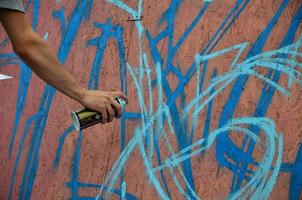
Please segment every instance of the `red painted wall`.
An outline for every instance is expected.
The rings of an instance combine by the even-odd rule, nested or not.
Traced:
[[[51,49],[57,53],[64,66],[84,87],[88,88],[90,79],[97,77],[95,86],[101,90],[124,90],[130,98],[123,117],[105,125],[96,125],[79,133],[73,130],[69,114],[81,106],[76,102],[48,87],[34,74],[14,55],[11,45],[3,28],[0,34],[0,73],[14,78],[0,81],[0,131],[0,199],[81,199],[98,196],[100,187],[104,186],[100,195],[107,199],[162,199],[166,198],[181,199],[199,197],[203,199],[223,199],[237,192],[248,193],[247,198],[273,199],[301,199],[302,177],[302,125],[301,64],[302,4],[299,0],[285,1],[230,1],[216,0],[206,3],[200,0],[184,1],[142,1],[142,11],[138,21],[124,9],[126,4],[138,13],[138,1],[126,1],[118,7],[111,2],[82,0],[40,1],[23,1],[27,8],[26,15],[39,35],[44,38]],[[199,94],[207,94],[199,101],[200,106],[212,93],[201,93],[208,91],[217,92],[223,82],[209,89],[214,80],[228,75],[236,77],[202,109],[196,116],[196,127],[193,126],[195,106],[182,118],[185,108],[197,97],[196,88],[203,79]],[[214,131],[227,126],[239,118],[246,118],[250,122],[239,126],[258,134],[260,143],[253,144],[243,130],[224,132],[213,138]],[[247,74],[235,76],[239,67],[246,73],[247,59],[266,52],[252,69],[273,82],[268,82],[250,74],[245,85],[242,81]],[[169,127],[169,117],[165,116],[160,124],[160,112],[157,80],[156,62],[160,65],[162,77],[162,104],[169,108],[174,135]],[[142,61],[141,49],[148,61],[154,86],[152,90],[152,112],[149,107],[150,101],[146,63]],[[238,52],[238,48],[227,52],[214,53],[247,42],[240,56],[235,66],[231,65]],[[260,126],[265,127],[262,119],[270,119],[269,128],[258,131],[248,124],[259,120]],[[261,172],[261,167],[271,167],[256,179],[265,185],[257,184],[253,190],[251,181]],[[137,90],[131,71],[137,78],[143,96]],[[205,60],[194,65],[198,54]],[[275,87],[287,89],[288,97]],[[144,69],[142,82],[139,82],[140,69]],[[266,59],[270,63],[265,67],[260,67]],[[190,75],[186,76],[190,70],[201,72]],[[191,146],[202,140],[206,140],[199,146]],[[288,59],[288,64],[274,58]],[[140,43],[138,30],[143,30]],[[165,137],[171,142],[172,153]],[[147,108],[142,114],[142,102]],[[165,166],[162,170],[156,171],[158,166]],[[202,153],[198,151],[202,147],[207,147]],[[208,139],[208,134],[213,140],[213,145]],[[268,140],[267,136],[273,136],[272,142]],[[161,39],[159,33],[167,34]],[[276,172],[276,181],[271,177]],[[115,190],[110,192],[110,183]],[[152,46],[156,38],[160,41]],[[94,67],[100,71],[91,72]],[[261,164],[261,159],[268,162]],[[123,76],[126,80],[121,84]],[[270,154],[264,155],[270,149]],[[230,111],[233,106],[234,114]]]

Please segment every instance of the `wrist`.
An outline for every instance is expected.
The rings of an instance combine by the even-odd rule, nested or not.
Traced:
[[[80,103],[83,104],[84,100],[87,95],[87,92],[88,90],[84,88],[80,88],[76,90],[74,95],[74,99]]]

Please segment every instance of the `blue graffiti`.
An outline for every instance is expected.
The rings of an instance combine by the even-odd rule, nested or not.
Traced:
[[[120,71],[121,89],[126,93],[127,84],[125,79],[126,75],[126,72],[124,68],[126,66],[125,57],[125,51],[123,42],[122,35],[123,30],[121,26],[117,25],[112,25],[110,19],[107,19],[105,23],[103,24],[96,22],[94,23],[95,27],[103,30],[100,36],[90,40],[86,43],[88,47],[92,46],[96,46],[97,48],[93,64],[90,72],[88,89],[98,89],[99,85],[99,80],[101,72],[102,62],[104,54],[105,49],[110,39],[115,39],[118,44],[118,48],[120,63]],[[83,197],[79,197],[78,190],[80,188],[96,188],[107,187],[91,183],[84,184],[79,182],[78,178],[80,157],[81,150],[81,146],[83,135],[80,131],[77,142],[77,146],[73,158],[73,165],[72,178],[70,182],[66,183],[67,187],[71,188],[72,194],[72,199],[83,199]],[[70,126],[61,136],[59,145],[54,163],[55,167],[58,167],[62,150],[64,144],[65,138],[75,130],[73,126]],[[133,195],[125,192],[125,187],[121,183],[121,188],[112,190],[114,194],[120,196],[122,199],[122,195],[128,199],[138,199]],[[138,119],[138,113],[128,113],[123,113],[122,120],[123,123],[126,119]],[[125,140],[125,133],[126,132],[122,131],[122,140]],[[87,199],[92,199],[92,197],[85,197]]]
[[[152,87],[156,86],[160,92],[165,91],[167,98],[166,105],[169,111],[165,118],[173,117],[174,130],[176,131],[176,137],[180,137],[179,142],[180,150],[188,148],[188,144],[184,134],[187,131],[183,132],[186,128],[179,125],[188,123],[179,123],[178,111],[171,98],[175,98],[180,95],[184,85],[188,82],[190,78],[195,72],[194,65],[190,69],[187,78],[180,74],[178,70],[170,63],[173,56],[172,50],[173,30],[173,19],[180,3],[177,1],[172,1],[168,11],[162,16],[167,19],[168,27],[153,39],[147,30],[146,35],[150,43],[152,57],[157,66],[162,67],[157,71],[157,79],[152,81]],[[251,53],[244,62],[240,64],[237,63],[239,56],[248,44],[243,44],[224,50],[217,52],[212,55],[210,53],[213,48],[217,43],[216,41],[210,49],[204,51],[196,57],[204,62],[217,56],[222,55],[227,52],[236,49],[240,49],[231,66],[231,71],[225,75],[213,78],[212,83],[201,95],[197,94],[197,98],[189,105],[183,107],[184,113],[181,121],[187,120],[188,111],[191,107],[196,106],[195,116],[207,105],[214,99],[214,97],[232,82],[241,79],[244,77],[255,76],[263,81],[272,88],[279,91],[284,95],[290,94],[286,89],[277,84],[277,80],[271,80],[267,77],[256,72],[253,68],[257,65],[281,72],[287,74],[290,80],[297,82],[301,85],[300,75],[297,70],[292,71],[285,65],[280,66],[273,63],[272,58],[277,53],[273,52],[267,52],[261,55],[261,59],[258,58],[261,51]],[[137,144],[144,159],[152,157],[142,148],[144,146],[142,141],[148,141],[141,138],[148,136],[158,138],[152,143],[157,149],[158,139],[162,134],[165,138],[165,133],[160,124],[163,124],[162,113],[162,109],[163,105],[159,103],[157,113],[150,112],[154,116],[148,116],[143,95],[142,96],[143,87],[140,83],[141,78],[141,74],[138,74],[139,80],[136,80],[136,74],[132,71],[132,67],[128,64],[128,69],[137,89],[138,101],[142,111],[142,124],[140,128],[136,129],[136,136],[129,142],[127,147],[116,162],[105,183],[108,183],[111,188],[114,185],[118,175],[121,171],[122,166],[126,163],[128,157]],[[281,164],[282,146],[282,139],[278,139],[278,160],[275,165],[275,169],[267,184],[263,182],[260,184],[264,187],[259,187],[257,193],[255,190],[257,186],[248,184],[239,190],[231,190],[230,198],[236,199],[245,191],[247,187],[251,187],[254,192],[252,195],[250,191],[242,197],[244,199],[250,197],[253,199],[267,199],[273,188]],[[191,156],[188,156],[181,161],[183,164],[183,179],[186,183],[186,193],[180,186],[178,180],[174,181],[181,194],[188,198],[198,199],[194,191],[194,182],[190,180],[190,162],[184,162],[190,160]],[[154,173],[150,172],[152,160],[150,159],[145,165],[148,176],[151,181],[162,199],[169,199],[169,191],[165,189],[165,177],[161,176],[164,188],[162,188]],[[167,55],[166,68],[162,68],[163,60],[159,52],[155,46],[164,36],[169,38],[168,50]],[[179,82],[183,82],[178,85],[174,92],[170,89],[165,77],[170,71],[179,78]],[[137,12],[120,1],[107,1],[119,7],[132,15]],[[285,1],[273,19],[266,32],[269,32],[286,6],[288,2]],[[240,5],[244,1],[240,1],[235,7],[239,10],[230,23],[233,23],[248,2],[247,1]],[[287,53],[292,46],[287,46],[286,48],[277,50],[278,52],[289,55],[298,54],[297,50],[292,53]],[[150,131],[148,127],[153,127],[155,114],[158,117],[156,123],[158,128]],[[270,166],[274,163],[271,163],[265,166],[266,170],[264,177],[268,178]],[[202,105],[198,105],[199,100],[206,97],[211,90],[212,92]],[[150,78],[148,75],[148,62],[144,62],[146,74],[148,82]],[[226,163],[228,168],[235,173],[239,169]],[[257,131],[262,128],[253,124],[253,118],[248,121],[252,127],[257,127]],[[157,154],[159,166],[162,162],[159,151],[154,150]],[[217,138],[218,141],[227,134],[222,132]],[[239,148],[233,148],[241,157],[245,154],[240,154]],[[224,149],[230,147],[225,144],[226,140],[223,140]],[[253,160],[249,160],[249,163],[260,165]],[[262,59],[262,57],[270,60],[266,64]],[[263,45],[265,41],[260,37],[259,42]],[[161,93],[158,96],[158,102],[161,102]],[[151,144],[149,153],[154,151]],[[256,43],[255,45],[258,49],[262,47]],[[296,65],[299,66],[299,63],[291,63],[292,66]],[[233,118],[227,117],[225,123]],[[137,26],[138,33],[141,26]],[[219,89],[212,90],[219,85]],[[146,119],[150,119],[149,122],[145,123]],[[232,155],[228,158],[235,159]],[[239,164],[239,159],[234,161]],[[254,180],[254,176],[248,180]],[[192,150],[189,148],[187,154]],[[101,188],[100,194],[104,191]],[[161,24],[164,19],[161,19],[160,22]],[[196,82],[201,82],[198,78]],[[225,155],[222,152],[220,156]],[[263,36],[267,37],[267,33]],[[173,128],[169,130],[173,132]],[[106,197],[110,197],[109,193]],[[298,78],[295,77],[298,73]],[[207,55],[203,52],[207,52]],[[171,116],[169,113],[171,110]]]
[[[180,0],[172,0],[168,8],[158,19],[158,25],[165,27],[153,36],[143,25],[142,20],[144,0],[138,0],[136,9],[131,7],[121,0],[105,0],[110,4],[117,7],[131,17],[137,32],[138,52],[138,66],[127,63],[123,35],[124,28],[108,19],[103,22],[94,22],[94,28],[101,31],[100,35],[87,41],[86,47],[95,49],[94,59],[90,71],[88,89],[98,89],[102,70],[104,53],[109,42],[113,40],[117,43],[119,65],[120,87],[123,92],[128,93],[127,77],[131,77],[136,92],[137,104],[141,110],[137,112],[125,111],[121,118],[120,153],[103,183],[83,183],[79,178],[82,143],[85,134],[81,131],[76,133],[73,126],[68,126],[58,139],[59,143],[54,161],[54,168],[58,168],[66,137],[71,134],[76,135],[77,140],[72,162],[71,179],[65,184],[71,191],[71,199],[110,199],[112,195],[122,199],[139,199],[127,191],[128,184],[124,177],[124,170],[133,151],[138,150],[142,159],[146,177],[161,199],[171,199],[174,194],[168,184],[174,184],[178,193],[186,199],[201,199],[196,190],[197,189],[193,174],[192,160],[204,154],[216,143],[216,158],[220,167],[226,167],[233,176],[227,199],[268,199],[274,187],[279,173],[291,173],[289,198],[295,200],[300,199],[302,188],[302,145],[300,145],[294,163],[282,163],[283,145],[283,133],[277,131],[274,121],[265,116],[272,99],[276,92],[286,96],[290,96],[290,88],[294,82],[302,87],[301,59],[302,35],[297,35],[302,19],[302,5],[299,5],[278,48],[270,51],[262,51],[274,28],[289,4],[289,0],[282,0],[280,6],[254,43],[250,44],[246,42],[216,50],[217,46],[250,2],[249,0],[237,0],[209,40],[195,56],[186,72],[179,63],[175,64],[176,56],[183,44],[204,17],[206,12],[213,4],[211,0],[204,1],[198,5],[198,13],[176,41],[174,37],[175,22],[184,2]],[[9,199],[11,199],[15,184],[16,175],[26,138],[29,138],[30,128],[33,127],[32,137],[21,184],[19,199],[30,199],[32,190],[39,165],[39,154],[48,115],[56,90],[46,84],[38,111],[26,120],[13,168],[9,191]],[[65,63],[82,24],[89,19],[92,10],[93,0],[77,0],[69,19],[65,15],[65,6],[53,12],[53,17],[61,23],[61,41],[57,54],[61,63]],[[18,94],[13,128],[8,151],[9,159],[13,151],[17,132],[20,127],[21,118],[25,105],[32,72],[14,53],[0,54],[1,67],[8,65],[20,65],[20,72]],[[249,117],[233,117],[250,76],[263,81],[263,88],[253,115]],[[219,75],[216,65],[210,76],[210,81],[206,81],[210,61],[228,53],[236,53],[228,71]],[[220,115],[219,124],[213,131],[210,127],[215,98],[227,88],[232,88]],[[33,6],[32,27],[36,30],[39,19],[40,0],[29,0],[25,7]],[[126,121],[135,120],[140,123],[135,128],[130,140],[126,143]],[[92,188],[100,190],[95,197],[79,196],[79,189]],[[185,89],[192,82],[196,84],[194,99],[187,99]],[[253,157],[254,149],[260,144],[266,147],[259,161]],[[243,135],[243,143],[239,146],[231,140],[230,133]],[[158,44],[166,39],[168,46],[164,54],[158,48]],[[176,89],[169,84],[168,78],[171,74],[177,78]],[[286,87],[278,83],[281,75],[287,76],[288,80]],[[9,40],[5,39],[0,42],[0,48],[7,46]],[[268,74],[261,74],[257,69],[268,69]],[[203,124],[202,133],[197,133],[197,126]],[[205,118],[201,120],[199,114],[206,110]],[[242,54],[251,46],[246,57],[242,59]],[[175,138],[178,146],[172,145],[171,138]],[[169,152],[164,154],[160,149],[164,147]],[[143,43],[148,44],[147,49]],[[250,165],[255,167],[252,171]]]
[[[23,142],[28,132],[28,126],[34,122],[35,124],[29,152],[27,157],[26,164],[23,176],[19,199],[30,199],[32,189],[36,175],[39,164],[39,152],[44,132],[49,110],[54,96],[56,92],[55,89],[47,85],[44,90],[39,110],[36,114],[32,116],[31,120],[27,121],[26,127],[22,137]],[[59,59],[61,63],[65,63],[67,57],[70,51],[73,42],[76,36],[77,31],[81,23],[89,17],[92,5],[92,0],[88,1],[84,0],[82,1],[78,0],[75,8],[70,18],[68,25],[65,30],[61,30],[65,33],[62,34],[61,45],[57,54]],[[14,138],[16,128],[18,125],[19,119],[23,109],[29,83],[31,72],[27,67],[23,66],[22,70],[23,69],[28,72],[26,76],[26,83],[24,84],[22,78],[22,73],[20,81],[23,82],[19,84],[24,88],[17,94],[22,94],[24,98],[18,98],[17,105],[21,104],[21,109],[16,109],[16,120],[13,137]],[[12,191],[14,179],[15,176],[13,174],[11,184],[10,191]],[[18,165],[19,156],[17,157],[15,165],[15,170]],[[21,143],[18,149],[18,153],[22,148],[24,143]],[[10,151],[12,150],[13,139],[11,140]],[[39,1],[35,1],[35,6],[39,6]],[[34,20],[33,25],[38,25]],[[37,18],[34,17],[35,20],[39,20]]]
[[[289,194],[289,199],[292,200],[297,200],[301,199],[302,189],[302,173],[301,169],[302,165],[302,146],[301,143],[297,152],[296,159],[294,162],[295,163],[283,163],[281,166],[280,171],[288,173],[291,173],[290,187]]]

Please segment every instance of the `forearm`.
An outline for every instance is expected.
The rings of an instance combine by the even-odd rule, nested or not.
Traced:
[[[57,58],[54,53],[49,50],[46,44],[42,39],[37,36],[27,42],[21,46],[22,50],[18,50],[18,47],[16,50],[17,53],[28,66],[42,79],[47,83],[63,93],[68,96],[80,102],[83,98],[85,93],[85,89],[80,86],[80,85],[72,75],[64,69]]]

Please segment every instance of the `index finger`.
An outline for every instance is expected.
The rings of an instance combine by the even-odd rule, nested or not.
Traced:
[[[115,92],[113,92],[114,98],[120,98],[124,100],[125,100],[126,104],[128,104],[128,98],[123,92],[119,91]]]

